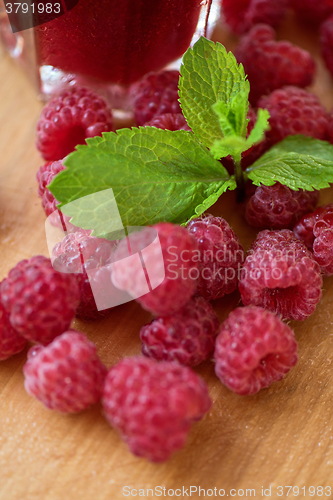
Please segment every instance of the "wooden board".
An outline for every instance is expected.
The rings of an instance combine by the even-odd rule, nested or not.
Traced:
[[[261,488],[272,487],[271,498],[278,498],[278,486],[306,486],[306,495],[300,490],[302,498],[319,498],[309,494],[309,486],[333,486],[333,417],[332,406],[333,392],[332,377],[333,363],[333,277],[324,280],[324,296],[315,313],[304,323],[292,322],[299,345],[300,359],[298,365],[280,382],[252,397],[237,396],[221,385],[214,373],[213,364],[207,361],[195,370],[208,382],[214,405],[204,420],[193,427],[186,447],[164,464],[153,464],[133,456],[103,418],[100,405],[78,415],[66,416],[48,410],[24,392],[22,371],[26,352],[0,364],[0,500],[91,500],[123,499],[123,487],[128,486],[140,490],[160,486],[172,489],[193,487],[225,489],[227,495],[239,498],[243,495],[229,489],[256,489],[256,497],[261,497]],[[45,218],[36,193],[35,173],[42,162],[34,147],[34,128],[42,106],[24,75],[0,49],[0,280],[21,259],[37,254],[47,254],[44,227]],[[110,366],[123,357],[140,353],[139,328],[151,318],[137,303],[118,306],[107,319],[88,324],[75,321],[73,326],[84,332],[96,343],[103,362]],[[229,193],[214,208],[214,213],[224,216],[238,233],[243,244],[248,247],[256,233],[243,222],[243,207],[235,204],[234,193]],[[287,21],[280,31],[280,37],[287,36],[312,52],[318,58],[317,35],[307,28]],[[319,60],[319,73],[314,87],[327,107],[333,107],[333,81]],[[214,304],[222,321],[239,302],[238,292]],[[214,36],[231,47],[236,42],[220,30]],[[320,203],[326,203],[333,200],[333,188],[322,191]],[[191,498],[200,498],[194,492]]]

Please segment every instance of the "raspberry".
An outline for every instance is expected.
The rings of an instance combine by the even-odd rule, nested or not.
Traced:
[[[333,15],[327,19],[322,25],[320,29],[320,41],[321,53],[324,60],[329,71],[333,76]],[[333,6],[332,9],[333,11]]]
[[[57,161],[53,162],[47,162],[39,168],[36,177],[38,184],[38,195],[42,200],[42,205],[45,212],[47,216],[51,215],[57,208],[58,201],[54,197],[52,193],[47,189],[48,184],[49,185],[59,172],[65,169],[65,167],[61,161]]]
[[[43,109],[37,125],[37,136],[36,145],[45,160],[50,161],[60,160],[73,151],[76,145],[81,144],[85,144],[85,139],[94,136],[100,135],[104,132],[112,130],[112,115],[105,101],[97,94],[83,87],[76,87],[71,89],[62,91],[59,95],[54,97],[47,103]]]
[[[286,85],[293,85],[299,87],[305,87],[311,84],[314,76],[316,67],[312,56],[306,51],[294,45],[287,41],[275,41],[276,32],[269,26],[260,24],[256,26],[246,35],[241,40],[236,50],[236,55],[238,62],[242,63],[247,74],[251,87],[249,98],[252,104],[256,103],[260,96],[268,94],[272,91]]]
[[[214,342],[219,325],[218,319],[211,305],[203,297],[196,297],[190,301],[179,311],[172,316],[160,317],[155,319],[150,323],[142,327],[140,333],[140,337],[142,341],[142,353],[146,356],[161,361],[177,361],[182,364],[190,366],[195,366],[207,359],[214,349]]]
[[[184,130],[191,131],[190,127],[188,126],[186,121],[182,113],[166,113],[161,115],[155,116],[152,120],[145,124],[147,126],[153,126],[161,129],[174,131],[179,130]]]
[[[286,229],[278,231],[272,231],[266,230],[259,232],[245,261],[239,284],[239,288],[244,305],[254,305],[261,306],[279,315],[284,319],[304,320],[313,313],[321,297],[322,279],[319,266],[314,260],[310,252],[301,241],[296,238],[292,231]]]
[[[333,275],[333,203],[324,207],[320,207],[312,213],[305,215],[294,228],[294,234],[306,244],[313,252],[314,258],[326,275]]]
[[[108,291],[110,280],[110,272],[106,269],[100,269],[111,263],[111,253],[116,243],[90,235],[91,230],[81,230],[69,234],[60,242],[56,244],[52,251],[53,265],[56,270],[63,273],[73,273],[78,283],[80,291],[80,302],[75,315],[83,321],[90,321],[107,315],[111,308],[98,311],[96,304],[90,281],[86,271],[94,269],[99,270],[97,278],[94,283],[94,290],[100,298],[104,293],[108,295]]]
[[[259,143],[254,145],[246,151],[242,153],[241,165],[243,170],[244,170],[253,163],[265,152],[267,148],[267,144],[265,140],[264,140]],[[247,115],[247,119],[249,120],[247,128],[247,137],[249,136],[257,120],[257,115],[249,103],[249,110]],[[234,175],[234,163],[232,157],[229,155],[228,157],[222,158],[221,162],[228,171],[230,175]]]
[[[333,0],[290,0],[290,4],[292,8],[296,11],[299,16],[312,23],[310,24],[319,23],[325,20],[333,11]]]
[[[139,301],[142,307],[156,315],[164,316],[173,314],[187,303],[196,291],[198,274],[197,247],[195,239],[190,235],[186,229],[171,223],[159,223],[151,228],[147,227],[139,232],[133,233],[127,238],[123,239],[113,254],[112,275],[112,282],[119,290],[124,290]],[[142,272],[141,259],[145,261],[145,272]],[[156,239],[156,230],[159,237]],[[146,274],[148,275],[148,285]]]
[[[332,112],[329,116],[328,121],[327,135],[327,139],[332,145],[333,143],[333,114]]]
[[[159,73],[150,73],[139,82],[132,86],[130,93],[133,101],[135,119],[138,126],[144,125],[157,116],[168,113],[177,114],[182,112],[178,100],[178,90],[179,72],[174,70],[166,70]]]
[[[187,227],[189,232],[197,241],[200,254],[200,275],[198,287],[198,293],[208,300],[213,300],[233,292],[237,287],[238,277],[237,272],[244,260],[244,251],[242,246],[239,241],[238,237],[223,218],[210,215],[204,215],[190,221]]]
[[[305,214],[314,209],[319,199],[319,191],[313,191],[311,192],[302,190],[294,191],[278,182],[272,186],[266,186],[262,185],[256,188],[254,195],[251,197],[246,207],[246,219],[249,224],[255,227],[266,227],[275,229],[292,228],[297,221]]]
[[[22,260],[9,272],[8,276],[1,284],[2,303],[9,315],[11,325],[26,339],[46,344],[69,328],[71,322],[74,317],[76,308],[79,302],[79,289],[74,276],[57,272],[52,266],[50,259],[43,256],[35,256],[28,260]]]
[[[269,122],[271,129],[265,133],[270,146],[282,140],[289,135],[294,135],[301,134],[323,140],[326,139],[328,124],[328,115],[325,109],[321,104],[317,96],[306,91],[306,90],[290,86],[282,89],[275,90],[271,95],[261,98],[258,103],[259,107],[268,109],[270,116]]]
[[[70,329],[55,339],[46,347],[39,345],[33,347],[29,350],[27,361],[23,369],[25,380],[24,384],[26,391],[44,404],[47,408],[66,413],[72,413],[81,411],[98,402],[102,395],[104,381],[107,371],[97,355],[95,345],[87,339],[84,334]]]
[[[106,417],[110,424],[117,429],[121,436],[134,454],[155,462],[161,462],[168,459],[173,452],[183,447],[191,425],[195,421],[200,420],[209,409],[212,403],[208,393],[207,386],[201,378],[189,368],[173,362],[158,362],[138,356],[121,360],[118,364],[111,368],[106,378],[102,401]]]
[[[286,12],[288,2],[285,0],[223,0],[221,7],[222,16],[233,32],[240,35],[250,30],[256,24],[262,23],[277,27],[280,22],[283,18]]]
[[[1,293],[0,295],[0,361],[4,360],[22,351],[26,344],[26,340],[11,326],[8,315],[1,302]]]
[[[289,326],[285,324],[274,314],[260,307],[239,307],[230,313],[227,319],[221,326],[220,332],[216,340],[215,355],[215,372],[221,382],[234,392],[243,395],[248,395],[256,393],[261,389],[268,387],[274,382],[281,380],[284,376],[297,362],[297,344],[293,332]]]

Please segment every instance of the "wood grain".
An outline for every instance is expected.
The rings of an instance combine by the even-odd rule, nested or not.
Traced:
[[[127,485],[137,489],[154,487],[179,488],[195,485],[204,488],[244,489],[256,488],[256,497],[261,497],[261,487],[272,487],[272,498],[277,498],[276,487],[280,485],[307,486],[333,486],[332,409],[333,391],[332,376],[333,344],[333,278],[325,278],[323,299],[315,313],[303,323],[292,323],[299,345],[300,359],[298,365],[280,382],[252,397],[237,396],[221,385],[215,376],[212,362],[206,362],[196,370],[208,382],[214,405],[204,420],[193,427],[185,449],[177,453],[166,463],[157,465],[131,455],[116,433],[105,421],[99,406],[79,415],[65,416],[49,411],[24,392],[22,371],[26,352],[0,364],[0,500],[91,500],[124,499],[122,488]],[[0,279],[21,259],[47,252],[44,230],[45,218],[36,193],[35,173],[42,162],[34,148],[34,128],[42,106],[25,77],[0,47]],[[137,303],[118,306],[107,319],[88,324],[74,322],[74,327],[85,332],[97,345],[102,360],[109,366],[124,356],[140,353],[139,327],[151,318]],[[333,107],[333,81],[318,57],[317,34],[289,19],[279,32],[280,39],[286,36],[311,51],[319,61],[318,76],[313,87],[327,107]],[[214,213],[224,216],[239,234],[243,244],[248,247],[256,233],[243,222],[243,207],[235,204],[234,193],[228,193],[214,208]],[[235,293],[214,304],[222,321],[239,302],[239,295]],[[218,29],[214,36],[231,47],[236,41]],[[325,203],[333,200],[333,189],[323,190],[320,202]]]

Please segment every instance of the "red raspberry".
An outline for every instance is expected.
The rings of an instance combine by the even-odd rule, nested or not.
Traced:
[[[283,18],[286,12],[288,2],[285,0],[223,0],[221,7],[221,12],[224,19],[235,34],[242,34],[250,30],[256,24],[262,23],[277,27],[280,22]]]
[[[325,109],[321,104],[317,96],[306,91],[306,90],[290,86],[282,89],[275,90],[271,95],[261,98],[258,103],[259,107],[268,109],[270,116],[269,122],[271,129],[265,134],[270,145],[273,145],[282,140],[289,135],[294,135],[301,134],[323,140],[326,139],[328,124],[328,115]]]
[[[191,369],[172,362],[158,362],[142,357],[124,358],[110,370],[105,382],[102,402],[107,420],[116,429],[134,454],[155,462],[161,462],[168,459],[173,452],[183,447],[191,425],[195,421],[200,420],[210,408],[212,403],[208,393],[207,387],[203,380]]]
[[[11,326],[8,315],[6,311],[1,302],[1,293],[0,296],[0,361],[4,360],[22,351],[26,344],[26,340]]]
[[[320,29],[320,44],[322,56],[330,73],[333,75],[333,15],[327,19],[322,25]],[[332,9],[333,11],[333,6]]]
[[[142,327],[140,331],[140,337],[142,341],[142,353],[146,356],[161,361],[177,361],[182,364],[190,366],[195,366],[207,359],[214,349],[214,343],[219,325],[218,319],[211,305],[202,297],[196,297],[190,301],[179,311],[172,316],[160,317],[155,319],[150,323]]]
[[[214,300],[232,292],[237,288],[238,278],[238,272],[244,260],[244,251],[237,236],[226,221],[220,217],[215,217],[211,215],[203,215],[190,221],[187,227],[189,232],[197,241],[200,254],[200,275],[198,287],[198,293],[208,300]]]
[[[123,239],[113,254],[112,275],[112,282],[119,289],[125,291],[138,300],[142,307],[156,315],[164,316],[173,314],[184,306],[194,294],[196,290],[198,274],[197,247],[195,239],[191,237],[186,229],[171,223],[159,223],[151,228],[147,227],[139,232],[133,233],[127,238]],[[144,261],[145,267],[143,273],[141,259]]]
[[[81,411],[98,402],[102,395],[104,381],[107,371],[106,367],[102,364],[96,352],[96,346],[86,338],[84,334],[70,329],[55,339],[46,347],[38,345],[29,349],[27,361],[23,369],[25,380],[24,384],[26,391],[44,404],[47,408],[66,413],[72,413]]]
[[[160,115],[156,116],[150,121],[145,124],[147,126],[153,126],[161,129],[174,131],[179,130],[184,130],[191,131],[191,129],[188,125],[182,113],[167,113]]]
[[[239,288],[244,305],[255,305],[263,307],[279,315],[284,319],[304,320],[313,313],[322,295],[322,279],[319,266],[314,260],[311,254],[304,244],[295,237],[292,231],[286,230],[274,231],[264,230],[259,233],[250,250],[244,264],[243,270],[239,284]]]
[[[331,113],[328,118],[328,119],[327,138],[326,138],[329,142],[333,144],[333,113]]]
[[[306,20],[311,22],[312,26],[315,23],[319,23],[325,20],[333,11],[333,0],[290,0],[290,4],[293,9],[296,10],[297,14],[298,15]]]
[[[111,112],[106,103],[99,95],[88,89],[83,87],[75,87],[75,88],[63,90],[59,95],[54,97],[47,103],[43,109],[37,125],[37,138],[36,145],[45,160],[50,161],[60,160],[73,151],[76,145],[85,143],[86,138],[102,135],[102,132],[111,131],[113,122]]]
[[[47,187],[53,180],[59,172],[65,169],[65,167],[61,161],[56,161],[54,162],[47,162],[39,168],[36,177],[38,184],[38,195],[42,200],[42,205],[47,216],[51,215],[57,208],[58,201],[54,197]]]
[[[52,266],[50,259],[43,256],[35,256],[28,260],[22,260],[9,272],[8,276],[1,284],[2,303],[9,315],[12,326],[26,339],[46,344],[69,328],[79,301],[79,289],[74,275],[58,273]]]
[[[138,126],[143,125],[152,120],[154,117],[168,113],[177,114],[182,112],[178,100],[178,90],[179,72],[174,70],[166,70],[158,73],[151,73],[146,76],[139,82],[132,86],[130,93],[133,101],[135,119]]]
[[[281,380],[284,376],[297,362],[297,344],[293,332],[289,326],[285,324],[274,314],[260,307],[239,307],[230,313],[227,319],[221,326],[220,332],[216,340],[215,356],[215,371],[221,382],[234,392],[243,395],[248,395],[256,393],[261,389],[268,387],[274,382]]]
[[[98,275],[94,277],[94,291],[99,297],[104,294],[108,294],[111,277],[110,272],[104,267],[111,263],[111,253],[115,245],[115,242],[89,235],[92,231],[80,229],[79,231],[69,234],[60,242],[56,244],[52,251],[53,267],[58,271],[64,273],[75,273],[74,275],[77,280],[80,290],[80,302],[75,315],[83,321],[90,321],[105,316],[109,313],[110,308],[98,311],[96,304],[90,281],[87,272],[93,269],[99,270]]]
[[[268,146],[266,141],[264,140],[259,143],[254,145],[246,151],[242,153],[242,157],[241,164],[243,170],[244,170],[258,159],[266,150]],[[247,116],[249,120],[247,128],[247,137],[249,136],[257,120],[257,114],[249,104],[249,110]],[[233,175],[235,167],[232,157],[230,155],[221,159],[222,165],[226,168],[230,175]]]
[[[236,55],[238,62],[242,63],[249,80],[251,87],[249,98],[252,104],[256,103],[260,96],[268,94],[272,91],[286,85],[293,85],[299,87],[305,87],[311,84],[315,73],[315,63],[310,53],[294,45],[287,41],[275,41],[276,34],[273,28],[269,26],[260,24],[256,26],[246,35],[241,40],[236,50]]]
[[[312,213],[305,215],[294,228],[294,234],[305,243],[307,247],[313,250],[314,258],[326,275],[333,275],[333,203],[324,207],[320,207]]]
[[[302,190],[294,191],[278,182],[272,186],[266,186],[262,185],[256,188],[254,195],[251,197],[246,207],[246,219],[249,224],[255,227],[266,227],[274,229],[292,228],[297,221],[305,214],[314,209],[319,199],[319,191],[313,191],[311,192]]]

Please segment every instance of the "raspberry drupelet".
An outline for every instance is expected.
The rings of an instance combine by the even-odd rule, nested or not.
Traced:
[[[155,116],[152,120],[146,123],[145,126],[153,126],[161,129],[174,131],[178,130],[182,130],[191,131],[191,129],[188,125],[182,113],[167,113]]]
[[[314,76],[316,67],[315,62],[310,53],[294,45],[287,41],[275,41],[276,33],[272,27],[261,24],[256,26],[247,34],[242,38],[236,50],[235,54],[239,63],[242,63],[249,80],[251,88],[249,97],[251,104],[255,105],[260,97],[286,85],[292,85],[298,87],[305,87],[311,84]]]
[[[216,374],[223,384],[233,391],[241,395],[255,394],[260,390],[270,386],[273,382],[281,380],[285,375],[297,362],[297,345],[293,331],[274,314],[260,307],[253,307],[249,306],[237,308],[231,312],[226,320],[222,325],[216,341],[215,354],[215,370]]]
[[[76,145],[85,143],[86,138],[102,135],[102,132],[112,131],[113,121],[111,111],[103,98],[94,92],[84,87],[75,87],[63,91],[49,101],[43,109],[37,125],[37,129],[36,146],[45,160],[50,161],[54,161],[62,159],[74,150]]]
[[[57,208],[58,201],[54,197],[47,187],[53,180],[57,175],[57,174],[65,169],[62,161],[56,161],[52,162],[47,162],[39,168],[36,177],[38,185],[38,195],[42,200],[42,205],[45,212],[47,216],[51,215]]]
[[[179,72],[175,70],[166,70],[158,73],[151,73],[147,75],[139,82],[133,85],[130,91],[131,98],[133,102],[134,114],[137,125],[144,125],[151,121],[155,117],[168,113],[175,114],[181,113],[181,109],[178,100],[178,90]]]
[[[219,327],[219,321],[211,305],[202,297],[195,297],[186,304],[181,310],[170,316],[160,317],[155,319],[150,323],[142,327],[140,331],[140,337],[142,341],[142,353],[147,357],[161,361],[177,361],[182,364],[190,366],[195,366],[207,359],[214,349],[215,338]]]
[[[293,231],[296,236],[305,243],[307,247],[313,251],[314,258],[321,268],[324,273],[329,276],[333,274],[333,203],[324,207],[320,207],[313,212],[306,215],[296,224]]]
[[[116,244],[115,242],[93,236],[90,235],[91,231],[81,229],[65,236],[62,241],[56,244],[52,251],[53,265],[56,270],[63,273],[72,273],[78,283],[80,291],[80,302],[76,310],[76,316],[83,321],[91,321],[107,315],[110,310],[109,306],[102,310],[97,309],[94,293],[98,295],[99,299],[104,295],[110,293],[111,272],[107,267],[111,262],[111,254]],[[93,281],[94,291],[93,293],[90,280],[87,271],[95,270],[93,277],[90,272],[90,277]]]
[[[72,330],[63,333],[45,347],[38,345],[31,348],[28,353],[28,359],[23,369],[25,380],[24,384],[26,391],[44,404],[47,408],[65,413],[72,413],[81,411],[98,402],[102,395],[103,385],[107,370],[100,360],[96,352],[96,346],[82,333]]]
[[[210,408],[212,403],[205,382],[193,371],[189,368],[173,362],[157,362],[140,356],[129,358],[125,358],[111,368],[107,375],[105,382],[102,401],[106,418],[110,424],[118,431],[133,453],[154,462],[161,462],[167,460],[171,454],[183,447],[192,423],[201,419]]]
[[[75,315],[75,311],[79,303],[80,292],[76,279],[73,275],[60,273],[54,269],[50,260],[43,256],[35,256],[28,260],[22,260],[9,272],[8,277],[1,283],[1,301],[9,316],[10,323],[18,333],[28,340],[47,344],[63,332],[68,329]]]
[[[27,343],[26,339],[21,336],[12,326],[9,320],[9,316],[1,302],[1,292],[0,295],[0,361],[5,360],[10,357],[22,351]]]
[[[294,225],[301,217],[315,208],[319,199],[319,191],[306,191],[302,190],[294,191],[278,182],[272,186],[268,186],[262,185],[257,187],[254,194],[247,203],[245,216],[247,221],[251,226],[263,228],[280,229],[288,228],[292,229]]]
[[[314,312],[322,296],[322,278],[319,266],[314,260],[312,254],[301,241],[297,239],[292,231],[285,229],[272,231],[266,230],[259,232],[246,258],[239,283],[239,288],[244,305],[254,305],[263,307],[275,313],[285,319],[304,320]]]
[[[187,226],[189,234],[195,238],[197,242],[200,254],[199,268],[200,272],[198,287],[198,293],[208,300],[213,300],[233,292],[237,287],[239,270],[244,260],[244,251],[237,236],[226,221],[220,217],[215,217],[211,215],[203,215],[190,221]]]
[[[119,289],[127,292],[140,303],[142,307],[156,315],[163,316],[172,314],[183,307],[195,293],[199,274],[198,268],[196,240],[188,232],[186,228],[170,223],[163,222],[132,234],[121,241],[113,254],[112,275],[112,282]],[[144,270],[142,266],[141,258],[144,262]]]
[[[286,12],[288,4],[288,0],[223,0],[221,7],[222,16],[233,32],[240,35],[250,30],[256,24],[262,23],[277,27],[280,22],[283,18]]]
[[[281,89],[276,90],[266,97],[262,97],[258,103],[258,107],[265,108],[269,111],[270,117],[269,121],[270,129],[265,135],[270,146],[282,140],[289,135],[294,135],[301,134],[323,140],[327,138],[327,132],[329,121],[328,113],[320,102],[317,96],[303,89],[292,86],[288,86]]]

